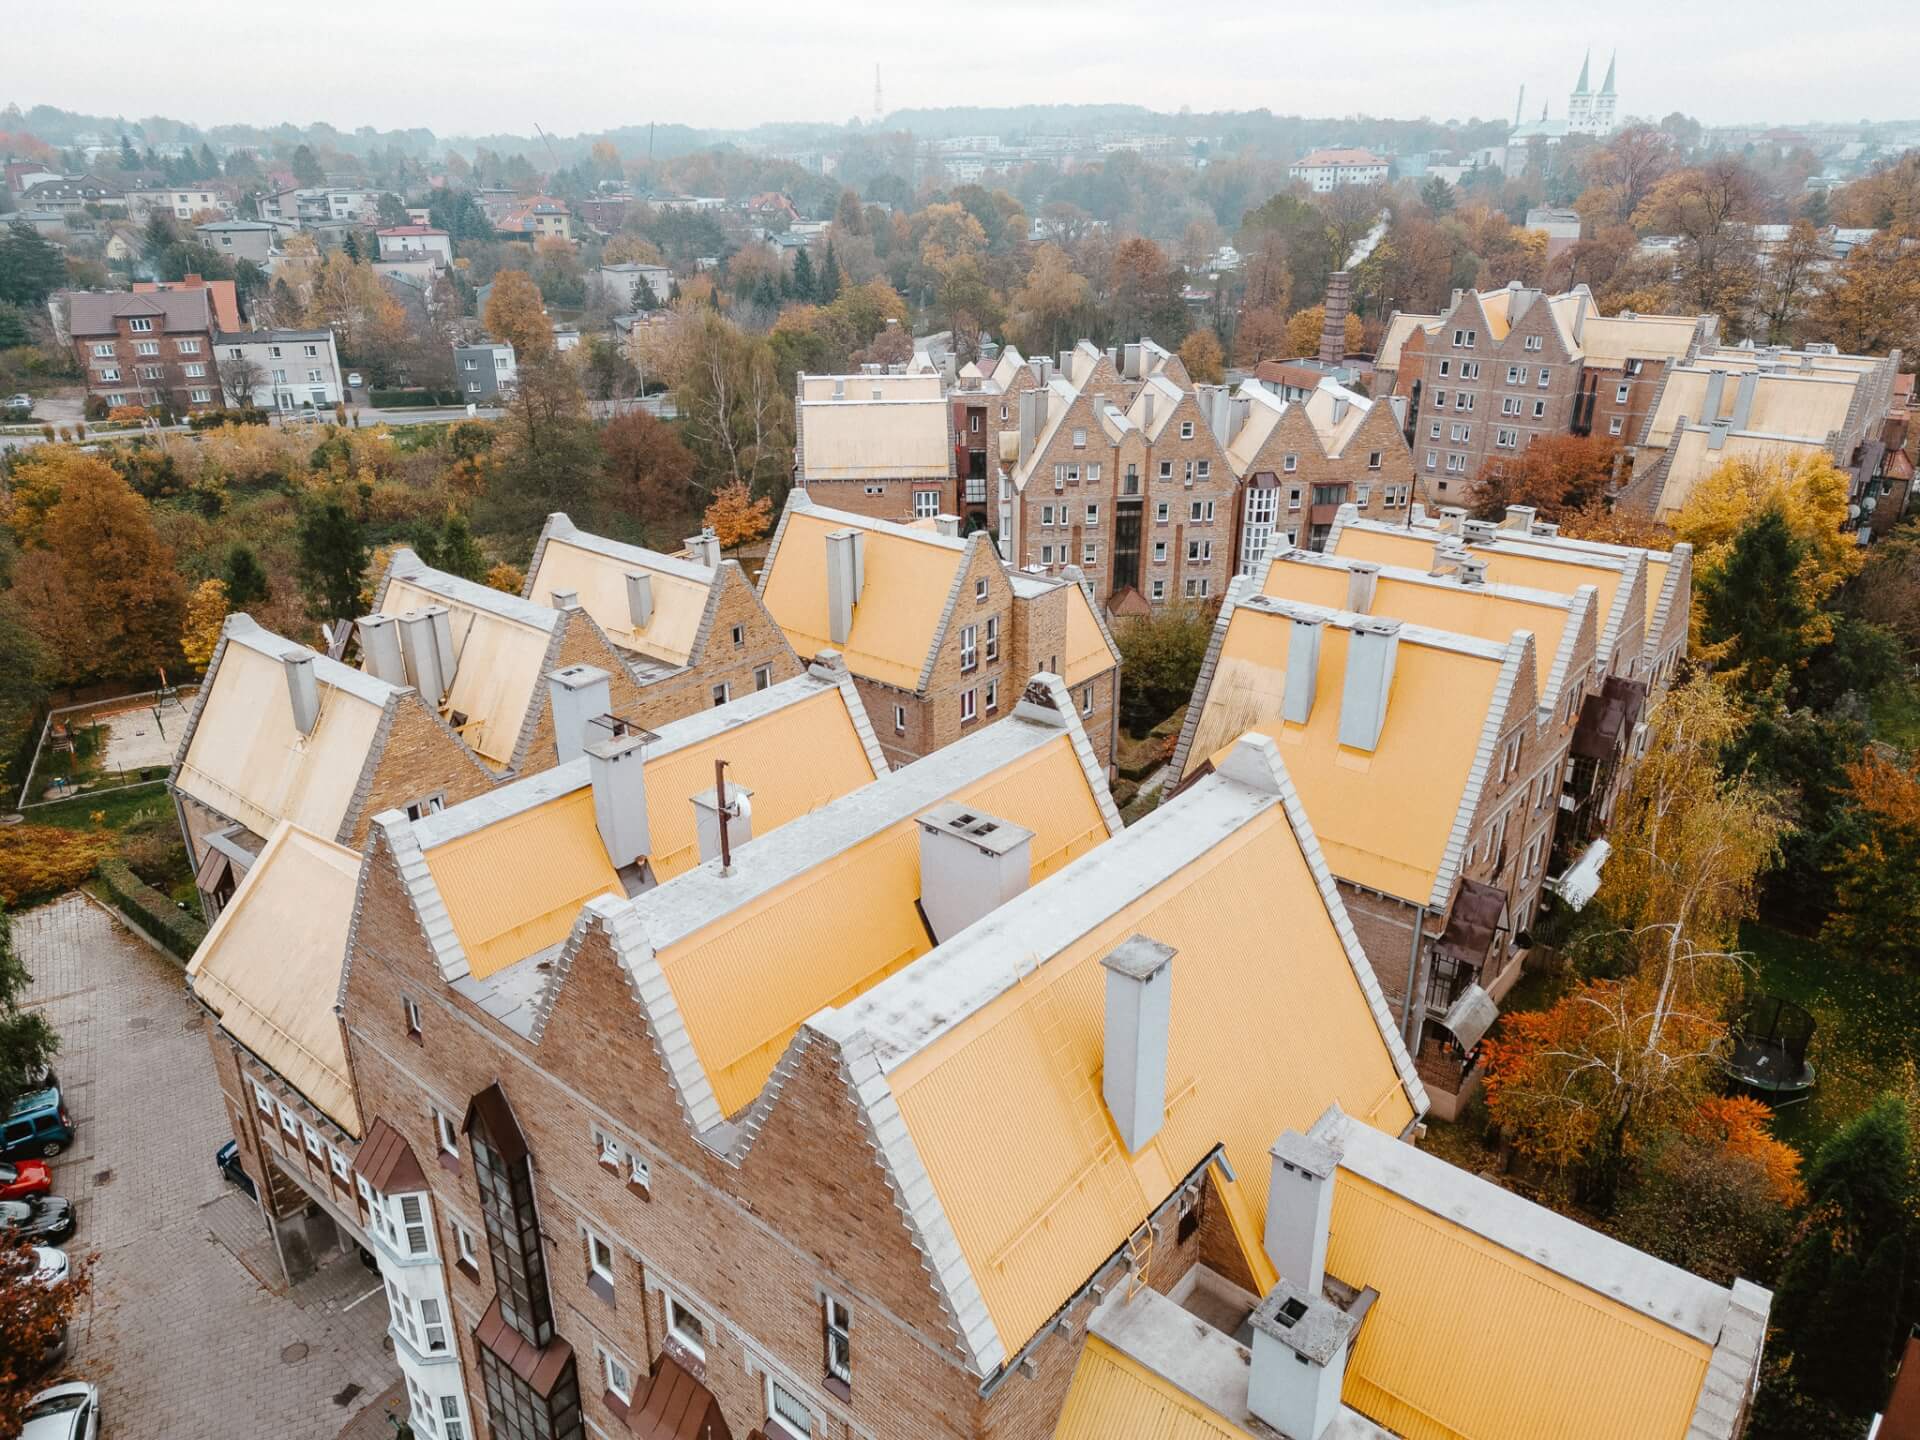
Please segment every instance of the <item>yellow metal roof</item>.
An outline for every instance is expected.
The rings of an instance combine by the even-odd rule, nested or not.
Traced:
[[[1731,460],[1791,459],[1826,451],[1825,438],[1796,440],[1735,433],[1726,435],[1720,448],[1711,447],[1709,431],[1689,426],[1672,446],[1672,461],[1660,495],[1656,520],[1667,521],[1686,504],[1700,481]]]
[[[540,553],[540,562],[527,593],[544,602],[555,591],[576,590],[580,604],[615,645],[675,665],[689,664],[695,638],[708,601],[715,572],[684,561],[589,536],[549,535]],[[635,572],[649,575],[654,612],[644,629],[633,625],[626,576]]]
[[[1078,584],[1070,584],[1068,597],[1063,678],[1070,688],[1111,669],[1119,662],[1083,588]]]
[[[476,980],[565,939],[587,900],[623,889],[599,836],[585,764],[573,762],[578,784],[569,791],[424,850],[429,867]],[[875,779],[875,771],[841,688],[826,685],[804,699],[682,744],[674,733],[695,725],[711,730],[710,712],[663,727],[660,744],[644,758],[651,865],[657,880],[668,880],[699,863],[694,796],[714,788],[714,760],[727,760],[729,782],[752,791],[753,833],[760,836]],[[538,777],[524,784],[554,785],[553,779]]]
[[[459,732],[471,747],[496,768],[508,766],[541,677],[557,612],[546,628],[525,621],[519,613],[535,608],[515,597],[500,595],[501,608],[486,607],[446,593],[440,588],[429,589],[395,573],[381,599],[382,612],[395,616],[437,604],[447,607],[456,664],[445,707],[469,717]]]
[[[901,528],[860,525],[856,517],[797,506],[788,510],[780,542],[763,579],[762,598],[800,656],[810,657],[827,648],[839,648],[853,674],[911,691],[918,687],[952,588],[966,555],[965,545],[931,533],[924,535]],[[826,535],[853,526],[865,530],[864,588],[855,606],[848,641],[837,647],[831,643],[827,600]]]
[[[273,828],[266,844],[188,965],[189,983],[197,996],[219,1013],[222,1027],[351,1135],[362,1133],[336,1002],[359,874],[358,854],[284,821]]]
[[[1087,1337],[1053,1440],[1245,1440],[1248,1432],[1097,1337]]]
[[[298,648],[241,616],[228,623],[228,640],[203,700],[176,779],[179,789],[264,838],[282,818],[331,840],[341,828],[376,736],[389,687],[355,673],[351,690],[330,682],[329,672],[346,669],[319,658],[314,663],[320,703],[319,716],[311,735],[302,736],[294,723],[284,663],[261,647]]]
[[[1692,342],[1697,323],[1695,317],[1671,315],[1646,315],[1606,317],[1590,312],[1584,321],[1581,338],[1581,347],[1590,366],[1622,369],[1628,359],[1658,358],[1673,361],[1684,355]]]
[[[1190,751],[1189,767],[1226,752],[1239,736],[1252,730],[1275,737],[1333,872],[1349,881],[1418,903],[1426,903],[1436,885],[1504,663],[1483,644],[1463,641],[1460,648],[1400,639],[1381,741],[1371,755],[1339,745],[1339,720],[1350,631],[1337,623],[1323,625],[1314,704],[1305,725],[1289,724],[1280,717],[1293,624],[1288,617],[1241,605],[1232,614]]]
[[[826,1006],[844,1004],[932,947],[915,905],[920,895],[918,806],[912,814],[810,868],[659,951],[658,958],[722,1111],[731,1115],[757,1097],[773,1066],[802,1022]],[[1106,824],[1067,733],[952,791],[951,796],[1033,832],[1031,879],[1037,882],[1108,838]],[[755,794],[756,827],[762,802]]]
[[[1710,1345],[1625,1306],[1343,1169],[1336,1182],[1327,1269],[1340,1280],[1380,1290],[1349,1362],[1344,1402],[1409,1440],[1676,1440],[1685,1436],[1711,1357]]]
[[[1284,807],[1214,776],[1040,889],[997,911],[990,937],[973,930],[942,949],[950,964],[976,968],[972,949],[1015,947],[1036,928],[1035,911],[1071,911],[1056,923],[1077,932],[1071,942],[1028,956],[1033,968],[898,1061],[886,1078],[1007,1354],[1017,1351],[1216,1144],[1224,1144],[1249,1212],[1264,1216],[1271,1144],[1282,1131],[1307,1124],[1335,1096],[1353,1117],[1397,1135],[1414,1113],[1399,1071]],[[1174,947],[1166,1116],[1160,1131],[1130,1158],[1121,1146],[1101,1094],[1106,953],[1136,933]],[[1300,1024],[1302,997],[1311,997],[1312,1023]]]
[[[806,481],[852,481],[882,478],[947,479],[953,468],[948,403],[939,392],[939,376],[899,377],[920,382],[928,394],[907,394],[881,385],[882,398],[871,398],[875,383],[889,377],[848,377],[846,399],[803,398],[800,417],[800,474]]]

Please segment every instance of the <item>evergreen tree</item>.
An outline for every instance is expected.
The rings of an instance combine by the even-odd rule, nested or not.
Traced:
[[[127,135],[123,132],[120,137],[119,168],[123,171],[131,171],[137,169],[139,165],[139,158]]]
[[[297,184],[306,187],[316,187],[324,183],[324,172],[310,147],[303,144],[295,149],[290,160],[290,168]]]
[[[1817,229],[1822,228],[1831,223],[1831,208],[1828,193],[1824,190],[1815,190],[1809,196],[1802,210],[1802,216]]]
[[[780,304],[781,294],[770,274],[762,274],[757,284],[754,296],[755,302],[770,311],[777,310]]]
[[[310,615],[320,621],[346,620],[358,613],[368,564],[368,553],[360,522],[339,500],[328,500],[310,508],[300,521],[298,532],[299,569]]]
[[[206,179],[216,179],[221,175],[220,167],[208,144],[203,142],[197,157],[199,176]]]
[[[1438,175],[1429,178],[1421,188],[1420,199],[1436,216],[1452,213],[1456,202],[1453,187]]]
[[[802,248],[796,252],[791,278],[791,288],[794,299],[810,304],[816,297],[816,287],[814,269],[808,250]]]
[[[256,601],[268,599],[270,595],[270,585],[267,575],[251,547],[236,543],[228,552],[222,575],[227,591],[228,601],[234,610],[241,610]]]
[[[469,523],[463,516],[455,515],[448,519],[439,538],[437,568],[475,582],[483,582],[490,566],[474,537]]]
[[[1724,564],[1697,581],[1702,616],[1701,635],[1718,668],[1742,670],[1742,688],[1755,693],[1767,691],[1778,676],[1794,671],[1806,657],[1804,634],[1812,615],[1796,575],[1805,557],[1805,545],[1795,536],[1778,505],[1770,505],[1756,513],[1739,532]]]
[[[67,268],[60,251],[25,222],[17,220],[0,233],[0,301],[30,308],[38,307],[50,292],[67,282]]]
[[[361,258],[359,245],[354,231],[349,230],[345,234],[342,241],[342,249],[350,261],[358,263]]]
[[[31,339],[26,313],[17,306],[8,302],[0,301],[0,350],[26,345]]]
[[[841,276],[833,245],[829,239],[817,287],[817,301],[823,305],[830,304],[837,299],[841,288]]]

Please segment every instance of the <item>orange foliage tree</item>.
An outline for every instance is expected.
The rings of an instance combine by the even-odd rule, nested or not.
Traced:
[[[1860,838],[1843,853],[1838,869],[1835,907],[1822,935],[1835,954],[1886,967],[1912,969],[1920,952],[1920,845],[1920,758],[1895,760],[1871,749],[1847,769],[1861,832]]]
[[[1777,1202],[1785,1208],[1797,1206],[1805,1197],[1805,1187],[1800,1177],[1801,1156],[1793,1147],[1771,1135],[1772,1111],[1763,1103],[1750,1097],[1715,1096],[1703,1098],[1692,1115],[1681,1121],[1680,1130],[1690,1138],[1717,1146],[1721,1151],[1757,1162]]]
[[[39,1273],[40,1262],[33,1243],[10,1235],[0,1238],[0,1434],[19,1435],[30,1400],[46,1380],[40,1375],[44,1358],[60,1338],[91,1286],[91,1259],[72,1259],[66,1277],[50,1284]]]
[[[1558,520],[1562,515],[1600,501],[1613,474],[1618,448],[1603,436],[1541,435],[1515,457],[1487,461],[1469,498],[1477,517],[1499,519],[1508,505],[1530,506],[1539,510],[1541,519]]]
[[[704,525],[715,533],[723,549],[729,549],[756,539],[767,532],[772,516],[772,500],[767,497],[753,498],[745,482],[735,481],[719,489],[704,513]]]

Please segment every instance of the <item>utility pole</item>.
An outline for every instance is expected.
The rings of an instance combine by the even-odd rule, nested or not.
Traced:
[[[880,65],[876,61],[875,70],[875,80],[873,110],[874,120],[878,123],[883,117],[884,113],[881,82],[881,74]]]

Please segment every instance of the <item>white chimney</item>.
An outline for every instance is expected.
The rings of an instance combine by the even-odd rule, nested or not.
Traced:
[[[1263,1245],[1280,1276],[1316,1297],[1323,1286],[1337,1158],[1327,1145],[1293,1129],[1282,1133],[1269,1150],[1272,1161]]]
[[[710,788],[690,798],[696,813],[696,826],[699,854],[702,862],[720,858],[720,818],[715,789]],[[753,838],[751,801],[752,791],[731,781],[727,781],[727,834],[729,850],[735,850]]]
[[[1348,567],[1348,583],[1346,607],[1349,611],[1364,614],[1369,612],[1376,592],[1380,565],[1367,562],[1355,562]]]
[[[650,623],[653,613],[652,575],[644,572],[626,572],[625,580],[631,625],[636,629],[644,630]]]
[[[1458,571],[1461,583],[1470,586],[1480,586],[1485,584],[1488,562],[1483,556],[1464,554],[1459,558]]]
[[[1500,523],[1500,528],[1525,534],[1530,534],[1537,516],[1536,507],[1517,505],[1507,505],[1503,519]]]
[[[636,733],[587,746],[596,824],[610,861],[618,869],[632,865],[651,852],[644,767],[645,735]]]
[[[438,708],[445,694],[445,678],[440,663],[439,649],[434,632],[434,618],[427,610],[411,611],[400,617],[407,684],[412,684],[429,705]]]
[[[1322,1440],[1339,1414],[1347,1360],[1361,1319],[1322,1296],[1283,1279],[1251,1314],[1252,1338],[1247,1404],[1251,1414],[1291,1440]]]
[[[1733,431],[1745,431],[1749,424],[1759,376],[1756,371],[1748,371],[1740,376],[1730,417]]]
[[[1322,618],[1295,616],[1291,623],[1282,711],[1284,721],[1303,725],[1308,723],[1315,697],[1324,623]]]
[[[551,672],[548,677],[557,761],[563,764],[581,755],[589,742],[593,721],[611,711],[610,676],[607,671],[590,665],[578,664]]]
[[[716,535],[711,529],[706,529],[697,535],[687,538],[684,543],[690,559],[695,563],[716,568],[721,562],[720,546]]]
[[[938,534],[948,537],[957,538],[960,534],[960,516],[942,514],[935,517],[935,529]]]
[[[1347,662],[1339,725],[1339,744],[1371,752],[1378,746],[1386,717],[1399,640],[1400,621],[1361,616],[1354,621],[1349,637]]]
[[[962,804],[947,801],[920,815],[920,897],[922,912],[937,944],[942,943],[1026,890],[1030,881],[1032,831]]]
[[[857,529],[843,529],[826,535],[829,639],[836,646],[847,644],[854,611],[860,597],[864,576],[864,532]]]
[[[430,606],[425,609],[432,621],[432,635],[438,659],[443,686],[450,689],[457,669],[451,634],[450,611],[444,606]]]
[[[375,612],[356,621],[364,670],[378,679],[397,686],[409,684],[401,650],[399,625],[394,618]]]
[[[565,611],[579,608],[578,590],[570,589],[556,589],[551,592],[551,603],[553,609]]]
[[[1102,958],[1106,979],[1102,1094],[1128,1154],[1136,1154],[1159,1133],[1165,1117],[1166,1105],[1173,947],[1137,933]]]
[[[1457,536],[1461,534],[1467,513],[1463,508],[1443,506],[1438,511],[1438,528],[1441,534]]]
[[[294,724],[302,736],[311,735],[317,722],[319,701],[314,665],[315,653],[304,646],[282,654]]]

